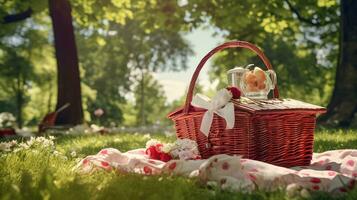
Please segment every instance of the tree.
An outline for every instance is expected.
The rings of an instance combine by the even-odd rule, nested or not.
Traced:
[[[56,120],[56,124],[76,125],[82,123],[83,117],[82,101],[79,70],[77,51],[74,34],[74,31],[72,23],[71,8],[68,0],[49,0],[49,10],[52,21],[54,36],[54,43],[56,51],[57,64],[58,80],[57,86],[58,90],[56,110],[68,103],[71,105],[68,108],[59,113]]]
[[[349,126],[353,123],[357,128],[357,55],[357,36],[357,1],[349,0],[342,0],[340,8],[341,17],[340,22],[340,31],[339,48],[340,50],[336,72],[335,84],[332,97],[328,107],[328,112],[322,119],[325,123],[344,127]]]
[[[97,97],[87,102],[89,109],[93,110],[97,108],[103,108],[106,114],[100,117],[108,123],[120,123],[124,116],[129,111],[122,112],[127,107],[122,104],[131,104],[126,99],[127,94],[134,91],[133,85],[142,80],[139,71],[146,71],[179,70],[187,68],[186,62],[188,55],[193,54],[189,46],[182,36],[181,32],[185,25],[183,18],[183,11],[178,12],[173,16],[168,17],[169,13],[165,13],[166,3],[172,4],[173,1],[165,1],[165,3],[158,4],[147,2],[139,1],[132,4],[132,9],[133,17],[126,20],[125,24],[111,22],[106,25],[104,30],[96,30],[77,35],[80,55],[80,63],[84,70],[85,74],[83,78],[84,82],[97,91]],[[173,9],[177,9],[177,5],[173,3]],[[80,26],[79,29],[85,29],[87,26]],[[143,5],[143,7],[139,7],[136,3]]]
[[[159,84],[149,72],[142,72],[142,79],[136,86],[134,90],[135,102],[135,108],[137,112],[136,116],[137,124],[143,126],[156,123],[161,121],[165,117],[167,113],[165,111],[167,110],[165,93],[164,92],[161,85]]]

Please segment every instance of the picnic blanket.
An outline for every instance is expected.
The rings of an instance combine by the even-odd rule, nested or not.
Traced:
[[[260,190],[273,191],[279,188],[284,188],[291,193],[304,190],[310,191],[324,191],[333,194],[341,194],[346,192],[353,188],[357,175],[357,150],[336,150],[313,154],[313,158],[310,166],[287,168],[276,166],[255,160],[245,159],[239,156],[219,155],[213,156],[209,159],[187,160],[172,160],[165,162],[158,160],[150,159],[146,153],[146,149],[136,149],[123,153],[116,149],[112,148],[107,148],[102,150],[98,154],[88,156],[79,162],[76,169],[83,173],[90,173],[99,169],[110,170],[115,170],[118,172],[131,172],[146,175],[162,175],[166,174],[183,176],[188,177],[197,177],[200,181],[233,191],[250,192],[256,190]]]

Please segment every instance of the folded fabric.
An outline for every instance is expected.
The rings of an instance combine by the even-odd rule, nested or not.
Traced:
[[[78,163],[75,169],[83,173],[89,173],[99,169],[111,170],[115,170],[119,172],[130,172],[148,175],[152,175],[169,174],[190,177],[196,177],[204,183],[217,185],[223,189],[227,189],[233,191],[250,192],[258,189],[260,190],[273,191],[280,188],[286,188],[290,194],[294,190],[303,189],[313,191],[324,191],[333,194],[339,194],[344,193],[353,188],[357,174],[357,150],[335,150],[322,153],[315,153],[310,166],[306,166],[290,168],[285,168],[254,160],[246,159],[239,156],[217,155],[205,160],[173,160],[166,162],[150,159],[146,154],[144,149],[139,149],[133,150],[123,153],[116,149],[110,148],[101,150],[97,155],[88,156]]]

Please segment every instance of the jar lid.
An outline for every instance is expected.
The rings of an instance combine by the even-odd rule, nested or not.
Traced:
[[[247,70],[245,68],[241,67],[235,67],[235,68],[228,70],[227,73],[233,73],[240,72],[244,72]]]

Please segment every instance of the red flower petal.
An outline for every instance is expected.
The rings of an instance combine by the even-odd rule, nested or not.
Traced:
[[[161,153],[160,156],[160,160],[166,162],[170,161],[172,159],[171,155],[170,155],[166,153]]]
[[[226,89],[232,93],[232,98],[235,99],[239,99],[241,95],[241,91],[236,87],[227,87]]]
[[[161,148],[163,147],[163,144],[159,144],[161,143],[157,144],[156,145],[155,147],[157,152],[161,152]]]
[[[343,188],[338,189],[342,192],[347,192],[347,189]]]
[[[152,146],[150,147],[146,150],[146,154],[148,155],[150,159],[153,159],[160,160],[160,153],[158,152],[157,151],[155,147],[156,146]]]
[[[85,159],[82,161],[83,165],[84,165],[88,164],[89,160]]]
[[[174,162],[170,164],[169,167],[170,170],[174,170],[175,169],[177,164],[175,163],[177,162]]]

